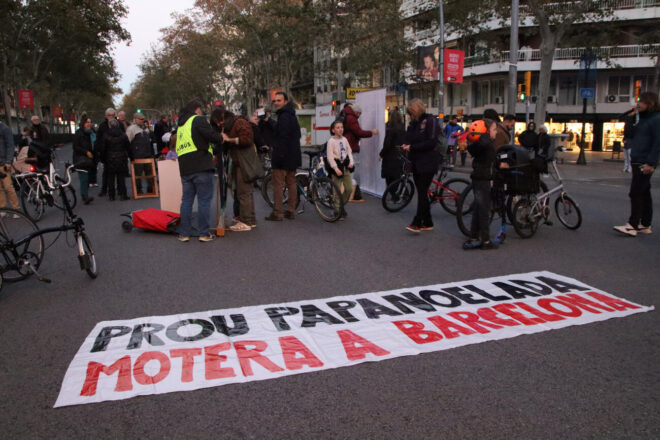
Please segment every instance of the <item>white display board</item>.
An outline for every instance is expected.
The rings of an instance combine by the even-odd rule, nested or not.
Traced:
[[[333,112],[331,104],[321,106],[317,106],[316,110],[314,127],[315,137],[315,144],[320,145],[326,143],[330,138],[329,128],[332,123],[338,116],[338,112]]]
[[[359,119],[360,127],[364,130],[378,129],[379,133],[369,138],[360,139],[360,187],[362,191],[377,197],[381,197],[386,188],[385,181],[381,176],[381,162],[379,159],[379,153],[382,148],[385,135],[385,119],[386,97],[386,89],[379,89],[361,92],[358,92],[356,96],[356,103],[362,108],[362,114]]]
[[[159,179],[160,209],[171,212],[180,213],[180,208],[182,196],[182,187],[179,169],[178,160],[160,160],[158,164]]]

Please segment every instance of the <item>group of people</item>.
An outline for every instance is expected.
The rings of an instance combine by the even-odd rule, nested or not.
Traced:
[[[103,163],[103,170],[100,197],[107,195],[110,200],[115,200],[117,195],[121,201],[130,199],[126,186],[125,180],[129,175],[128,161],[153,158],[162,153],[166,145],[162,139],[164,134],[170,131],[169,117],[163,114],[152,132],[144,114],[139,112],[134,114],[132,123],[127,122],[124,111],[117,112],[112,107],[105,110],[105,119],[99,124],[98,129],[94,130],[92,120],[86,114],[82,116],[73,141],[73,163],[78,171],[81,198],[86,205],[95,199],[89,195],[89,187],[97,186],[97,170],[99,162]],[[152,175],[151,164],[137,163],[133,165],[136,177]],[[136,188],[138,195],[144,191],[142,180],[146,180],[146,192],[153,192],[154,179],[136,179]]]

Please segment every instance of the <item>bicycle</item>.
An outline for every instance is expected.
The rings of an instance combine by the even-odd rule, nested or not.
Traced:
[[[27,216],[35,222],[40,220],[43,216],[47,206],[54,206],[63,211],[65,208],[61,200],[56,195],[56,191],[48,186],[46,179],[46,173],[36,169],[33,164],[31,167],[32,171],[14,175],[15,180],[19,185],[19,197],[22,209]],[[68,185],[65,190],[69,199],[72,209],[76,207],[77,201],[75,190]],[[49,173],[54,173],[54,168],[55,154],[53,150],[49,166]]]
[[[336,184],[329,178],[325,176],[325,171],[323,167],[323,160],[320,156],[323,151],[307,151],[303,152],[309,157],[309,165],[307,171],[296,174],[296,183],[298,198],[296,209],[303,202],[302,208],[296,212],[300,214],[304,212],[305,201],[313,204],[318,214],[324,221],[334,222],[340,219],[344,205],[341,196],[341,192]],[[271,207],[273,205],[272,192],[271,175],[264,179],[264,183],[262,186],[262,194]]]
[[[48,233],[73,231],[81,270],[85,270],[89,277],[93,279],[98,276],[98,267],[90,239],[86,233],[83,220],[73,212],[73,207],[69,200],[66,189],[71,183],[71,170],[74,165],[67,165],[67,180],[65,181],[57,175],[52,167],[49,174],[45,179],[48,190],[58,194],[64,207],[64,217],[62,226],[39,229],[34,221],[22,212],[0,207],[0,279],[9,282],[20,281],[35,273],[40,281],[49,283],[52,281],[38,273],[45,252],[43,235]]]
[[[446,179],[449,171],[455,166],[443,163],[440,164],[440,169],[434,177],[428,190],[429,201],[432,203],[439,201],[440,204],[449,214],[456,215],[458,199],[463,191],[470,183],[467,179],[461,178],[456,178]],[[399,154],[402,161],[402,172],[401,176],[387,187],[381,199],[382,204],[385,209],[390,212],[395,212],[399,211],[409,204],[415,192],[415,188],[412,177],[411,161],[403,154]]]
[[[564,189],[563,181],[556,165],[556,160],[552,160],[552,176],[558,182],[557,186],[538,195],[531,195],[516,202],[513,208],[512,222],[515,230],[518,235],[523,238],[531,238],[536,232],[542,219],[546,224],[550,224],[549,219],[551,214],[550,203],[550,197],[554,194],[559,193],[559,197],[555,201],[555,210],[557,217],[562,224],[570,230],[576,230],[581,226],[582,220],[582,216],[581,211],[577,203],[568,195]]]

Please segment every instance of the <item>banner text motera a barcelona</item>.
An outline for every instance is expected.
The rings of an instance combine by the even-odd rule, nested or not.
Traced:
[[[83,343],[66,372],[55,407],[130,398],[135,396],[192,390],[229,384],[268,379],[447,349],[621,317],[654,309],[622,299],[573,279],[548,272],[534,272],[452,283],[336,297],[325,299],[184,314],[102,322],[95,327]]]

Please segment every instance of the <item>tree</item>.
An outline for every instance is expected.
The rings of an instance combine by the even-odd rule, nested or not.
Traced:
[[[127,13],[123,0],[97,0],[93,2],[83,2],[75,0],[9,0],[1,3],[0,12],[3,17],[3,25],[0,29],[0,58],[3,66],[0,87],[8,120],[11,106],[9,99],[10,94],[15,95],[18,88],[30,88],[36,91],[35,98],[36,113],[40,113],[39,103],[41,98],[64,99],[72,94],[87,101],[91,96],[107,98],[116,90],[117,74],[111,54],[111,46],[114,42],[130,40],[130,36],[121,25],[121,20]]]
[[[611,16],[613,12],[611,2],[587,0],[576,0],[561,2],[553,0],[526,0],[530,10],[538,27],[541,38],[541,64],[540,68],[538,97],[536,105],[535,118],[536,125],[541,125],[545,123],[546,116],[547,100],[549,93],[552,68],[556,49],[566,34],[575,24],[589,22],[602,21]]]

